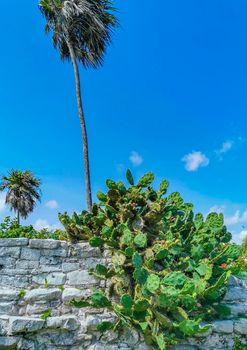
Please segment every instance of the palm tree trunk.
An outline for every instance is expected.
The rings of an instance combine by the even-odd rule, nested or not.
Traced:
[[[88,141],[87,132],[84,112],[83,110],[81,94],[81,87],[79,71],[75,54],[73,47],[68,39],[67,40],[67,44],[69,49],[70,55],[72,62],[74,71],[76,87],[76,95],[79,115],[82,132],[83,151],[84,173],[85,175],[86,189],[87,208],[91,213],[92,209],[92,195],[91,190],[90,167],[89,162]]]
[[[17,211],[17,221],[19,227],[20,225],[20,213],[18,209]]]

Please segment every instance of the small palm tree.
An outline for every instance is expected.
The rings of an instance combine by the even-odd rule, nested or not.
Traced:
[[[87,203],[88,210],[92,211],[92,200],[89,159],[88,142],[86,125],[81,96],[81,87],[78,63],[82,63],[85,68],[91,67],[96,68],[102,65],[107,46],[111,41],[111,35],[114,28],[117,24],[117,20],[114,14],[114,9],[110,0],[39,0],[39,7],[47,21],[46,28],[46,32],[52,31],[54,47],[58,49],[62,60],[71,60],[74,71],[76,87],[76,94],[80,123],[82,131],[83,149],[83,158],[86,187]]]
[[[2,176],[0,184],[0,191],[7,191],[6,198],[6,204],[10,206],[10,209],[14,211],[17,215],[18,224],[20,224],[20,217],[26,219],[29,214],[33,211],[37,201],[40,201],[41,197],[40,188],[41,182],[39,179],[35,178],[31,171],[11,170],[7,176]]]

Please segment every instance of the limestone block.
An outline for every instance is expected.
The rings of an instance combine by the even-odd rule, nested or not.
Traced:
[[[29,270],[38,269],[39,265],[39,261],[29,260],[17,260],[16,263],[17,268],[18,266],[22,268],[20,269]],[[26,272],[27,274],[27,271]]]
[[[227,292],[225,296],[224,300],[228,302],[242,301],[246,301],[247,303],[247,288],[237,287],[230,287]]]
[[[63,248],[60,248],[56,249],[52,249],[54,250],[49,249],[45,249],[41,251],[42,256],[55,257],[63,257],[63,258],[67,257],[68,253],[68,249]]]
[[[24,300],[29,303],[31,302],[42,301],[49,301],[60,298],[62,294],[61,290],[56,288],[52,289],[42,288],[37,288],[39,289],[34,289],[26,292],[25,297],[24,295]]]
[[[69,272],[79,270],[80,264],[75,262],[64,262],[62,265],[62,271],[65,272]]]
[[[216,321],[212,324],[213,326],[213,331],[217,333],[224,333],[229,334],[233,333],[233,321],[229,320],[225,320],[223,321]]]
[[[11,238],[9,239],[5,238],[1,238],[0,241],[0,247],[12,247],[27,246],[29,241],[29,239],[25,238]]]
[[[243,335],[247,335],[247,319],[241,318],[243,319],[240,319],[234,322],[234,331],[238,334]]]
[[[64,303],[68,303],[73,299],[79,300],[86,297],[90,296],[91,293],[90,290],[82,290],[75,288],[65,288],[62,295],[62,299]]]
[[[26,288],[30,285],[28,276],[14,276],[0,275],[0,286],[4,286],[5,288],[9,286],[9,287],[13,287],[21,289],[22,288]]]
[[[19,338],[13,337],[2,337],[1,335],[0,340],[0,350],[15,350],[17,347],[18,341],[19,343]]]
[[[6,256],[14,258],[19,258],[21,249],[20,247],[0,247],[0,255],[1,257]]]
[[[19,291],[17,290],[15,290],[7,288],[5,289],[0,289],[0,300],[1,302],[6,301],[13,301],[19,299]]]
[[[59,286],[64,284],[66,279],[66,275],[63,273],[53,272],[55,273],[43,274],[33,276],[32,281],[37,284],[42,285],[46,284],[45,283],[45,280],[47,280],[48,285],[51,286]]]
[[[61,248],[68,249],[68,245],[67,242],[60,241],[56,240],[48,239],[44,240],[40,239],[32,239],[29,241],[29,245],[31,248],[44,249],[56,249]]]
[[[40,250],[36,249],[31,249],[27,247],[23,247],[25,248],[22,248],[21,253],[21,259],[34,261],[38,261],[40,258]]]
[[[56,257],[46,256],[42,256],[40,259],[40,263],[41,267],[43,265],[58,265],[62,263],[63,261],[62,257]]]
[[[9,322],[9,334],[11,334],[30,333],[35,332],[42,329],[44,325],[44,321],[38,318],[24,317],[10,317]]]
[[[67,275],[67,284],[71,285],[72,286],[91,286],[96,285],[99,283],[93,276],[89,275],[89,274],[88,270],[81,270],[77,271],[69,272]]]
[[[72,316],[68,316],[52,317],[48,318],[46,323],[46,327],[49,328],[57,329],[57,328],[70,331],[74,331],[80,327],[80,323],[78,322],[76,317],[71,315]]]

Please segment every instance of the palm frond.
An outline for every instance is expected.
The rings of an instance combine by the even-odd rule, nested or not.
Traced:
[[[113,6],[112,1],[106,0],[41,0],[39,6],[47,21],[46,27],[46,31],[53,31],[53,45],[59,50],[61,58],[70,60],[70,54],[68,46],[68,39],[73,48],[77,59],[86,67],[91,67],[96,68],[102,64],[107,47],[111,42],[111,38],[115,28],[119,24],[115,15],[116,10]]]

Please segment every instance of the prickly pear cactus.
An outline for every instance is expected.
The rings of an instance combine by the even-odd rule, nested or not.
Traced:
[[[174,344],[179,339],[206,331],[208,326],[200,327],[201,322],[229,313],[227,307],[219,304],[225,292],[228,279],[233,270],[233,262],[240,256],[240,247],[229,243],[232,237],[224,225],[224,219],[222,214],[210,213],[205,220],[201,214],[194,215],[192,204],[184,202],[179,193],[175,192],[165,196],[169,185],[165,179],[157,190],[151,186],[155,176],[151,173],[146,174],[135,185],[131,172],[127,170],[128,188],[123,183],[107,180],[108,193],[98,192],[99,203],[94,205],[92,214],[83,211],[80,215],[74,214],[71,219],[68,214],[60,215],[60,219],[72,241],[87,240],[94,247],[101,247],[108,250],[112,256],[112,267],[100,265],[89,272],[99,278],[108,280],[110,286],[107,291],[95,290],[90,299],[73,302],[78,307],[107,307],[119,317],[116,325],[104,321],[97,330],[104,332],[110,329],[117,329],[124,326],[133,327],[142,333],[148,345],[155,349],[165,350],[168,344]]]

